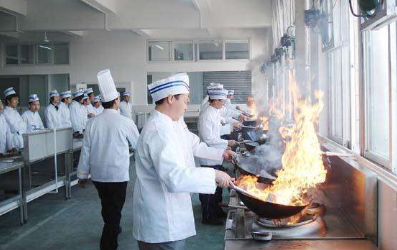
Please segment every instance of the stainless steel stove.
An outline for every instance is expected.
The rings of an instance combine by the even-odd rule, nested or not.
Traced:
[[[316,249],[361,250],[375,250],[377,242],[377,203],[376,199],[377,191],[376,179],[371,173],[344,166],[332,168],[325,184],[316,192],[315,199],[316,204],[304,213],[290,218],[279,220],[271,220],[264,218],[260,218],[254,213],[248,210],[239,199],[237,193],[232,189],[230,193],[229,210],[226,224],[225,241],[225,250],[242,249],[246,250],[257,249],[277,249],[312,250]]]

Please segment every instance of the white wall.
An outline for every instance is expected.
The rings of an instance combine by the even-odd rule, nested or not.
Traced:
[[[191,62],[147,63],[146,58],[146,39],[133,32],[127,31],[86,31],[82,37],[74,36],[74,37],[63,34],[55,33],[51,33],[49,37],[51,41],[69,41],[70,45],[70,65],[44,66],[0,67],[0,75],[22,75],[69,74],[71,86],[80,83],[95,84],[97,81],[96,76],[97,72],[103,69],[109,68],[116,83],[123,83],[121,87],[125,87],[128,91],[132,91],[133,104],[147,104],[146,95],[147,91],[146,80],[147,72],[177,72],[186,71],[190,72],[213,71],[220,71],[227,70],[231,71],[246,70],[253,70],[253,84],[263,84],[263,77],[259,72],[259,66],[268,55],[269,47],[268,41],[270,32],[266,29],[248,29],[239,33],[235,32],[234,37],[249,38],[251,42],[252,60],[248,60],[201,62]],[[20,38],[24,41],[42,41],[42,35],[29,35],[27,34]]]

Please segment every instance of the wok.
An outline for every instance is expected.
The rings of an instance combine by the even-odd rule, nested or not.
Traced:
[[[258,167],[253,160],[247,157],[240,157],[236,162],[235,160],[235,164],[239,171],[242,175],[248,175],[257,176],[258,178],[258,182],[261,183],[272,184],[272,183],[276,178],[259,167],[259,171],[258,172]]]
[[[258,146],[259,146],[259,143],[257,142],[252,141],[248,140],[246,140],[243,142],[247,150],[251,152],[252,151]]]
[[[299,213],[306,208],[309,204],[301,206],[297,206],[285,205],[269,202],[264,201],[257,198],[252,195],[243,189],[233,184],[230,187],[236,191],[239,197],[246,207],[262,218],[273,219],[281,219],[285,218],[290,217]]]

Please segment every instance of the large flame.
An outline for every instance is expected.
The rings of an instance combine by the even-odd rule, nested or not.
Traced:
[[[286,142],[285,152],[282,157],[282,169],[277,172],[278,177],[273,183],[273,185],[262,188],[258,185],[257,177],[249,176],[244,176],[237,181],[237,185],[243,188],[256,197],[263,200],[280,204],[289,205],[306,205],[308,202],[306,195],[308,190],[325,181],[327,172],[323,164],[321,151],[315,128],[320,113],[323,107],[323,92],[315,92],[316,103],[312,105],[309,100],[301,97],[295,81],[291,80],[290,89],[292,93],[293,111],[293,118],[295,125],[288,127],[281,127],[280,131]],[[294,79],[294,75],[290,74],[290,79]]]

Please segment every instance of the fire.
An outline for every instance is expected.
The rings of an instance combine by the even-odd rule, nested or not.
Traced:
[[[291,80],[290,89],[293,94],[293,114],[294,126],[280,128],[280,133],[286,140],[285,151],[282,157],[282,168],[277,173],[278,178],[273,183],[273,185],[261,188],[258,184],[257,177],[248,176],[244,176],[237,181],[237,185],[243,188],[256,197],[262,200],[287,205],[305,205],[309,202],[305,197],[309,189],[325,181],[327,172],[323,165],[322,154],[314,125],[318,122],[319,115],[323,107],[323,92],[315,92],[316,103],[312,105],[308,99],[302,98],[295,82]],[[293,73],[289,79],[294,79]]]

